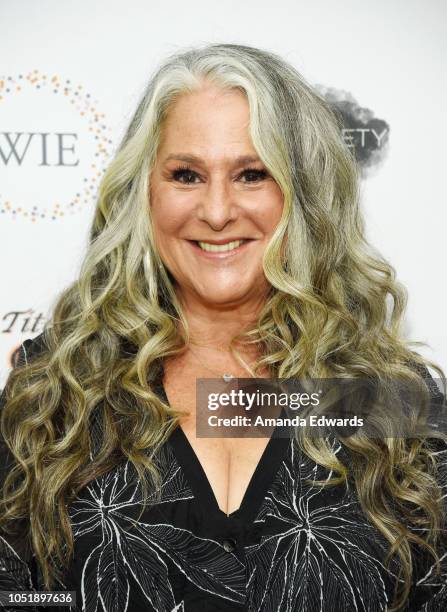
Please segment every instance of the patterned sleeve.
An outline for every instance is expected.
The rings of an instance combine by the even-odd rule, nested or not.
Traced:
[[[444,543],[438,551],[440,558],[440,573],[436,575],[436,567],[433,557],[425,557],[425,563],[421,563],[417,566],[415,581],[413,587],[413,598],[409,610],[416,612],[445,612],[447,608],[447,480],[447,443],[443,440],[433,438],[433,456],[436,460],[437,468],[437,480],[440,487],[444,510],[444,523],[443,527]],[[444,396],[438,388],[427,369],[424,375],[432,397],[431,408],[431,421],[432,425],[446,432],[446,413],[447,409]]]
[[[444,543],[438,551],[440,558],[440,573],[436,575],[436,566],[433,558],[430,555],[430,562],[423,566],[424,570],[418,572],[414,587],[415,601],[421,600],[425,603],[413,608],[416,612],[445,612],[447,609],[447,548],[445,544],[447,531],[447,521],[446,517],[447,509],[447,446],[445,442],[436,441],[436,449],[433,454],[437,460],[438,470],[438,481],[441,487],[444,506]]]
[[[37,591],[35,565],[29,542],[23,534],[27,532],[25,524],[20,536],[15,536],[0,530],[0,591]],[[14,464],[14,458],[0,433],[0,492],[3,493],[3,483],[9,471]],[[32,352],[35,346],[29,351],[32,340],[26,340],[19,348],[13,363],[15,367],[24,363]],[[23,606],[7,606],[0,609],[10,612],[17,610],[24,610]],[[5,388],[0,395],[0,412],[5,402]],[[27,611],[37,610],[36,606],[26,606]]]

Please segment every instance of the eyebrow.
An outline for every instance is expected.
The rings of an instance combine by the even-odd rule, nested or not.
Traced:
[[[167,156],[163,163],[165,163],[171,160],[176,160],[183,161],[189,163],[194,163],[203,164],[204,160],[201,158],[192,154],[182,153],[175,153]],[[244,164],[256,162],[260,162],[261,160],[258,156],[248,155],[243,155],[238,157],[233,160],[230,158],[225,158],[223,159],[229,163],[235,162],[233,164]]]

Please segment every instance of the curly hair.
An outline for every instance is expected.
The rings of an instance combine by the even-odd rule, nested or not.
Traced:
[[[155,248],[150,209],[150,179],[164,122],[177,97],[210,84],[243,92],[250,107],[250,136],[258,154],[284,195],[284,213],[265,252],[262,266],[271,289],[256,324],[244,330],[231,342],[235,357],[246,365],[236,348],[239,341],[260,346],[262,355],[252,370],[253,375],[266,366],[278,378],[400,378],[411,383],[423,380],[428,365],[435,369],[446,384],[443,370],[410,347],[419,344],[405,340],[401,329],[407,298],[406,290],[396,279],[395,269],[366,241],[359,195],[359,169],[341,137],[341,118],[292,66],[273,53],[247,46],[231,44],[215,44],[178,51],[158,66],[101,181],[87,249],[78,278],[57,297],[41,338],[41,349],[29,360],[22,360],[8,378],[1,417],[1,432],[15,463],[6,480],[0,505],[0,528],[11,529],[25,521],[46,588],[51,588],[58,576],[57,561],[67,564],[74,547],[67,507],[82,487],[124,459],[132,461],[144,485],[144,493],[157,488],[160,478],[152,457],[167,439],[182,413],[165,404],[153,388],[163,369],[163,360],[184,350],[189,341],[188,325],[176,295],[175,284]],[[299,442],[308,455],[338,475],[326,485],[354,485],[365,514],[390,543],[389,557],[399,558],[403,580],[398,580],[392,611],[400,608],[408,597],[413,573],[413,547],[421,548],[439,562],[439,548],[445,514],[432,454],[433,440],[443,435],[435,432],[429,436],[375,439],[348,438],[342,441],[349,452],[349,465],[340,461],[323,438],[300,437]],[[424,384],[414,401],[417,412],[430,402],[430,391]],[[104,435],[96,445],[90,436],[92,419],[100,419]]]

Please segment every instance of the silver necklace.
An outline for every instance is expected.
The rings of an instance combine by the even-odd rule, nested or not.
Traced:
[[[214,376],[218,378],[222,378],[227,383],[236,378],[235,376],[229,373],[218,373],[214,370],[205,364],[191,348],[189,345],[189,348],[192,354],[201,365],[209,371],[214,374]],[[251,373],[250,376],[252,376]]]

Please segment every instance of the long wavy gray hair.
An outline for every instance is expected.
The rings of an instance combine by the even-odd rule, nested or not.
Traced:
[[[359,171],[341,136],[341,122],[327,103],[292,66],[273,53],[243,45],[215,44],[176,53],[161,65],[150,80],[123,139],[102,180],[87,251],[78,279],[58,297],[37,355],[13,370],[7,383],[1,423],[3,436],[17,464],[7,479],[0,507],[0,526],[12,528],[22,519],[28,520],[32,543],[47,589],[52,586],[58,560],[66,561],[72,552],[73,540],[66,506],[83,486],[125,458],[134,464],[147,490],[158,486],[159,477],[153,458],[182,414],[164,403],[154,391],[165,358],[183,351],[189,340],[188,326],[176,294],[175,282],[155,249],[149,203],[150,179],[165,119],[177,98],[208,83],[243,92],[250,107],[250,135],[257,153],[284,193],[284,214],[264,255],[264,271],[272,289],[256,324],[233,340],[262,345],[262,356],[251,372],[266,366],[279,378],[399,377],[409,381],[420,381],[427,364],[435,368],[445,382],[443,370],[411,349],[401,332],[407,291],[396,281],[394,269],[366,242],[359,204]],[[446,520],[428,438],[347,441],[353,466],[344,465],[323,439],[300,439],[306,454],[338,475],[332,485],[353,482],[366,515],[390,543],[390,554],[400,558],[405,586],[394,602],[398,609],[408,595],[412,573],[412,544],[425,548],[438,561],[438,537]],[[93,454],[90,427],[94,415],[101,420],[104,436]],[[417,527],[423,527],[423,537],[411,530],[418,506]],[[430,400],[426,387],[421,393],[421,404]]]

